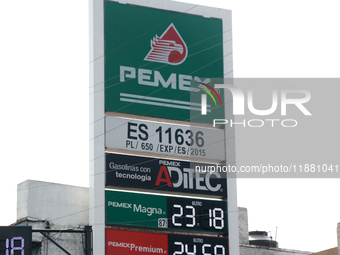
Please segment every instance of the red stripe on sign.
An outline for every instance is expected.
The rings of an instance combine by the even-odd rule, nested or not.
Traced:
[[[168,255],[168,239],[166,234],[158,234],[142,232],[131,231],[111,229],[106,229],[106,255],[117,254],[122,255],[141,254],[145,255],[166,254]]]

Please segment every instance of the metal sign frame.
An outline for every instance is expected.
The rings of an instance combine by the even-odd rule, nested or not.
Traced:
[[[104,0],[90,0],[90,59],[90,82],[89,86],[90,94],[90,186],[89,193],[90,201],[89,222],[93,227],[93,250],[94,254],[105,255],[105,101],[105,82],[104,67],[105,63],[104,38]],[[113,2],[118,2],[122,4],[128,4],[188,14],[221,19],[223,26],[223,46],[224,78],[232,78],[232,53],[231,30],[231,11],[220,9],[166,0],[116,0]],[[229,249],[229,253],[233,255],[239,254],[237,198],[236,193],[236,178],[228,178],[228,189]],[[232,128],[225,128],[226,150],[226,161],[235,166],[235,134]],[[229,98],[224,92],[225,102],[229,102],[228,106],[232,105],[232,98]],[[226,118],[233,118],[231,112]],[[229,111],[225,111],[227,115]]]

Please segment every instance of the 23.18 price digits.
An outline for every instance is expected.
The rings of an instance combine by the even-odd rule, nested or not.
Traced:
[[[167,211],[169,216],[168,222],[169,228],[187,230],[207,231],[211,231],[223,233],[227,233],[227,210],[226,201],[193,200],[189,199],[170,198],[169,196],[168,201],[168,210],[171,208],[171,211]]]

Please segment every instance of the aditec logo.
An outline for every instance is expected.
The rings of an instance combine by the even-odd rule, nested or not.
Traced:
[[[178,65],[184,62],[187,56],[188,52],[187,47],[184,41],[172,22],[170,25],[160,37],[157,36],[151,40],[151,49],[147,55],[144,60],[155,62],[171,64],[172,65]]]
[[[189,167],[182,167],[180,161],[175,161],[159,160],[160,169],[159,170],[155,184],[155,186],[166,185],[171,188],[178,188],[186,190],[187,189],[207,191],[216,192],[222,192],[223,190],[221,181],[223,180],[221,175],[217,172],[210,172],[204,173],[198,172],[193,169]],[[211,181],[213,179],[220,180],[218,184],[212,184]]]

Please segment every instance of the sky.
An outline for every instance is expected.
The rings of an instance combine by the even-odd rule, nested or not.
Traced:
[[[2,90],[0,94],[1,128],[0,137],[1,159],[0,196],[1,200],[0,225],[8,225],[16,222],[16,185],[28,179],[60,183],[88,187],[89,177],[89,35],[88,1],[70,1],[63,0],[51,2],[39,0],[0,1],[0,9],[1,39],[0,43],[1,71],[0,82]],[[182,0],[186,2],[232,10],[233,34],[233,55],[234,77],[243,78],[340,78],[340,37],[339,32],[340,17],[338,13],[340,2],[336,0],[313,1],[271,0],[248,1],[242,0],[219,1],[215,0]],[[337,246],[336,230],[337,224],[340,220],[340,204],[337,198],[340,193],[339,179],[272,179],[238,179],[238,206],[248,208],[249,230],[271,231],[272,236],[279,242],[279,247],[316,252]]]

